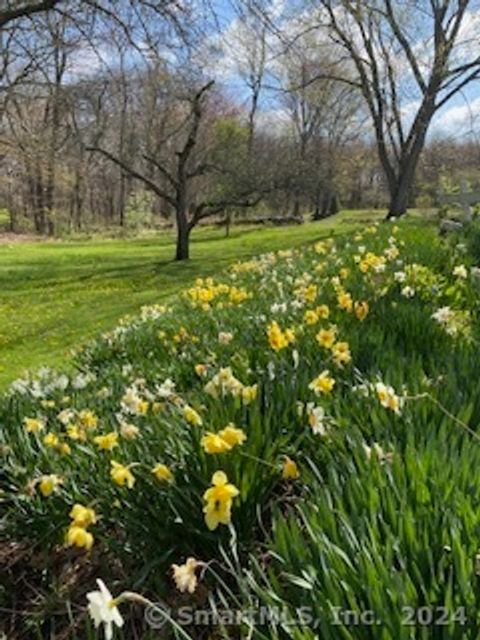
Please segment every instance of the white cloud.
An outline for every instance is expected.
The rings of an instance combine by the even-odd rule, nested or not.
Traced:
[[[468,102],[446,108],[437,114],[432,124],[432,132],[445,133],[453,135],[459,135],[466,134],[472,130],[480,128],[480,96]]]

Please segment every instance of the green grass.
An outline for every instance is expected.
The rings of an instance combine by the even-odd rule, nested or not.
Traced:
[[[224,229],[208,228],[196,230],[192,237],[191,261],[179,264],[172,261],[174,249],[172,233],[168,232],[150,238],[118,240],[33,242],[0,246],[0,388],[4,386],[27,370],[45,365],[56,365],[65,360],[70,350],[103,330],[113,327],[122,316],[137,312],[141,306],[164,300],[198,276],[216,274],[233,261],[246,258],[263,252],[296,246],[330,234],[345,232],[367,220],[381,216],[380,212],[344,212],[325,221],[295,227],[262,229],[247,227],[233,229],[230,238],[224,238]]]

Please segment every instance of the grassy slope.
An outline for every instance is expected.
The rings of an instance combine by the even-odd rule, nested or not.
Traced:
[[[99,331],[113,327],[120,317],[138,311],[142,305],[157,302],[171,295],[198,276],[214,274],[231,262],[267,251],[295,246],[333,233],[341,233],[380,214],[344,212],[323,222],[306,224],[298,227],[255,229],[251,228],[235,229],[227,240],[220,229],[202,229],[195,232],[192,239],[192,260],[182,264],[172,262],[173,236],[169,233],[145,239],[108,240],[73,242],[50,242],[0,245],[0,386],[4,386],[27,369],[45,365],[54,365],[63,360],[69,351]]]

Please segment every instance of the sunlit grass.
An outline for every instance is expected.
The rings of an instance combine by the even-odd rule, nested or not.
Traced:
[[[217,273],[231,262],[267,251],[296,246],[328,235],[346,232],[356,226],[382,216],[382,212],[345,212],[324,221],[292,227],[266,228],[238,227],[226,239],[224,229],[210,227],[197,230],[192,235],[192,260],[181,264],[172,262],[174,234],[168,231],[147,238],[51,241],[0,245],[0,386],[4,386],[27,369],[61,363],[73,348],[101,331],[111,327],[123,316],[138,311],[142,305],[158,302],[170,296],[196,277]]]

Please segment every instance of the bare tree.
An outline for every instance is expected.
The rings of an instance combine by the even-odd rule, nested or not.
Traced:
[[[30,17],[38,13],[44,12],[52,9],[59,5],[62,0],[40,0],[36,1],[32,0],[19,1],[5,0],[0,1],[0,29],[1,29],[11,22],[26,17]]]
[[[390,0],[314,0],[316,7],[320,9],[319,24],[327,27],[330,37],[347,58],[356,74],[355,79],[341,77],[333,68],[321,71],[319,75],[333,77],[359,87],[368,106],[375,133],[378,153],[386,178],[390,195],[389,217],[404,215],[407,207],[417,164],[424,145],[429,126],[436,112],[470,83],[480,78],[480,41],[478,32],[469,32],[469,14],[479,8],[476,0],[413,0],[401,3]]]
[[[206,112],[206,96],[215,83],[210,80],[188,98],[189,112],[179,137],[183,141],[175,150],[175,161],[173,171],[160,154],[163,150],[161,145],[158,149],[158,155],[153,157],[145,153],[141,154],[145,168],[138,168],[115,155],[108,150],[98,146],[90,146],[87,150],[99,153],[120,167],[131,176],[140,181],[150,190],[174,209],[176,223],[177,237],[175,260],[189,259],[189,240],[191,231],[201,219],[223,212],[228,206],[251,207],[259,201],[259,197],[253,197],[251,188],[231,196],[218,198],[208,196],[196,199],[192,197],[193,184],[197,179],[210,173],[224,170],[199,157],[194,153],[199,141],[201,124]],[[147,170],[149,166],[154,168],[156,173]]]

